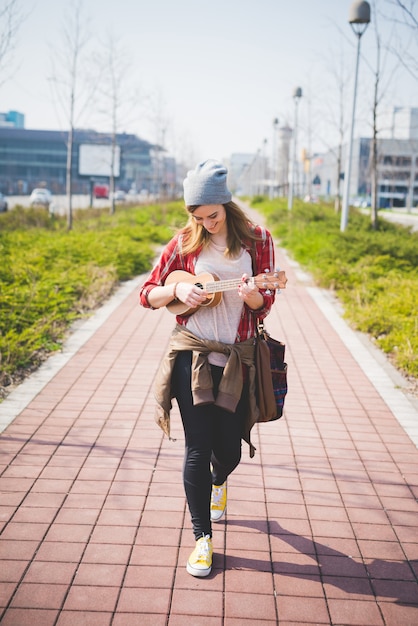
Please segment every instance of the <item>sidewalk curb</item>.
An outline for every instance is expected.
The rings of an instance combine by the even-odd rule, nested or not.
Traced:
[[[78,320],[69,331],[70,335],[64,343],[61,351],[50,356],[38,369],[12,391],[0,405],[0,433],[4,431],[20,412],[26,408],[33,399],[46,385],[68,362],[102,325],[128,295],[142,283],[143,274],[122,284],[104,305],[97,310],[85,322]]]
[[[367,337],[352,330],[338,313],[329,293],[316,287],[307,287],[308,293],[318,306],[357,362],[362,370],[386,403],[399,423],[418,449],[418,412],[413,400],[409,400],[405,394],[397,385],[394,379],[402,377],[393,367],[394,372],[390,375],[389,371],[392,366],[388,362],[385,366],[377,360],[377,353],[382,354],[371,343]]]

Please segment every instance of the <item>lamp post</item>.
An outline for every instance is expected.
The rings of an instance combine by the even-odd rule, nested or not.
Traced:
[[[266,137],[263,141],[262,154],[262,180],[261,195],[265,195],[265,189],[267,177],[267,147],[268,141]]]
[[[279,124],[279,120],[277,117],[273,119],[272,155],[271,162],[271,171],[270,194],[270,199],[274,198],[275,193],[274,189],[277,182],[277,131]]]
[[[302,96],[302,89],[298,87],[294,89],[293,96],[295,104],[294,119],[293,141],[291,153],[291,158],[289,170],[289,178],[288,201],[288,208],[290,211],[293,207],[294,185],[296,166],[297,135],[297,128],[298,106],[300,99]]]
[[[349,204],[350,181],[351,175],[352,153],[356,102],[358,74],[360,53],[360,46],[361,38],[370,22],[370,6],[368,2],[357,0],[351,5],[349,15],[349,22],[351,27],[357,38],[357,52],[353,94],[352,113],[349,138],[344,176],[343,198],[342,207],[340,229],[343,232],[346,228],[348,222]]]

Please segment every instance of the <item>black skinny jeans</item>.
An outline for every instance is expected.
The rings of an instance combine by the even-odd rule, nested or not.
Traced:
[[[172,382],[182,419],[185,436],[185,455],[183,473],[184,486],[193,526],[193,530],[196,540],[203,535],[212,535],[210,516],[210,503],[212,484],[221,485],[238,465],[241,458],[241,439],[242,427],[248,405],[248,392],[246,386],[234,414],[212,404],[193,406],[191,387],[191,364],[192,352],[184,351],[178,354],[174,368]],[[223,367],[211,366],[215,398],[222,375]],[[210,463],[213,468],[211,473]]]

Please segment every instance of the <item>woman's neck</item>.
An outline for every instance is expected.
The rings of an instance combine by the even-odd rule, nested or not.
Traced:
[[[226,248],[227,246],[227,236],[226,234],[222,234],[218,233],[220,234],[212,235],[210,236],[210,240],[217,246]]]

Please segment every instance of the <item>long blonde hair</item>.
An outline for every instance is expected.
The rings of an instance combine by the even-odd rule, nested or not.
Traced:
[[[224,255],[232,258],[237,256],[244,245],[249,246],[254,242],[260,239],[254,232],[255,225],[238,205],[231,201],[223,205],[226,213],[227,233],[227,247]],[[193,213],[201,205],[185,206],[190,215],[188,222],[181,232],[183,236],[182,245],[182,254],[188,254],[196,252],[201,248],[208,246],[210,241],[211,236],[205,228],[193,218]]]

